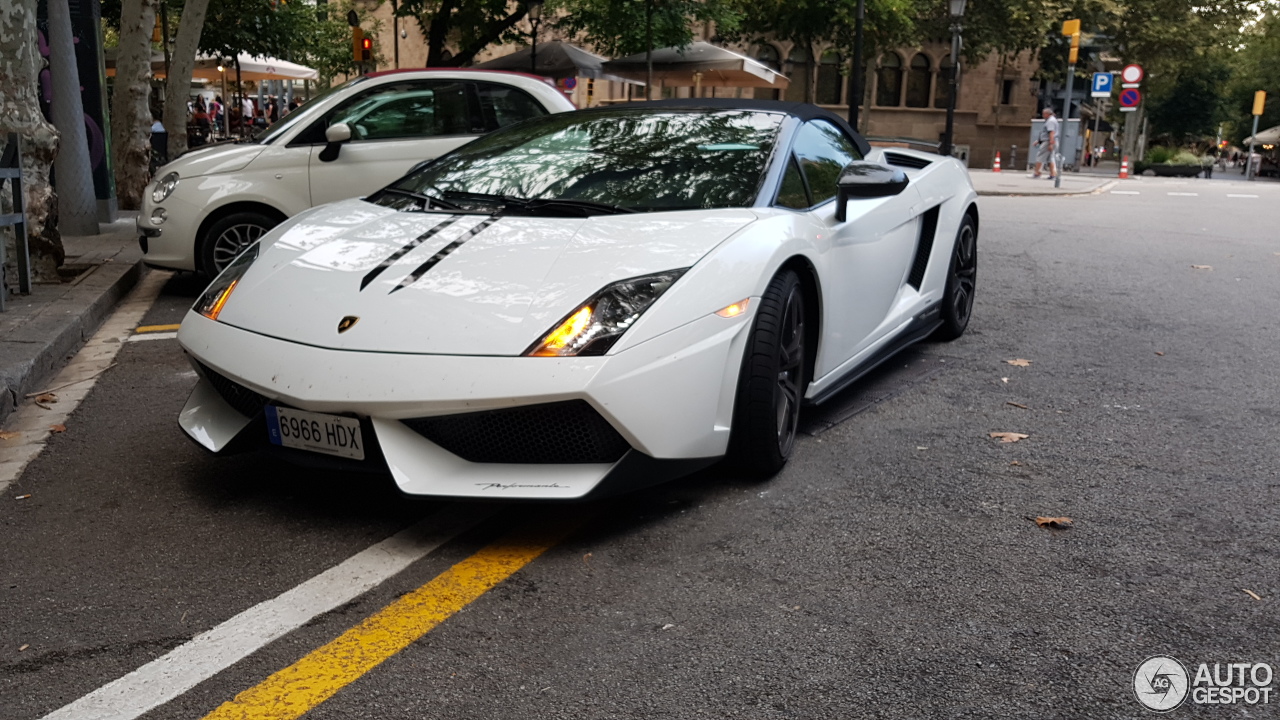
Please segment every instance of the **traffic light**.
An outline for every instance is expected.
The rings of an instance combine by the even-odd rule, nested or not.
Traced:
[[[363,32],[361,28],[357,26],[352,28],[352,44],[353,58],[356,63],[362,62],[364,55],[365,40]]]
[[[372,59],[372,48],[373,44],[371,38],[362,37],[361,44],[361,51],[362,49],[361,58],[363,62],[370,62]]]

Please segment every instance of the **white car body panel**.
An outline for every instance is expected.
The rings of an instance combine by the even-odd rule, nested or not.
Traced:
[[[307,104],[294,113],[304,114],[295,125],[271,140],[271,144],[245,143],[216,145],[192,150],[157,170],[157,179],[171,172],[179,173],[179,184],[170,196],[158,204],[152,198],[150,185],[145,192],[136,226],[147,239],[144,261],[154,266],[184,270],[199,270],[196,244],[201,226],[233,205],[286,218],[312,206],[367,194],[392,182],[420,162],[440,156],[479,136],[457,135],[405,139],[351,141],[342,145],[337,159],[323,163],[317,157],[324,144],[290,147],[290,142],[308,128],[312,121],[357,93],[410,80],[455,80],[496,83],[516,87],[534,97],[549,112],[566,112],[575,109],[560,91],[537,78],[516,73],[464,70],[423,70],[386,73]],[[160,224],[153,220],[155,209],[164,208],[169,217]]]
[[[911,184],[895,197],[849,200],[845,222],[835,220],[835,200],[805,211],[765,207],[569,217],[492,216],[441,212],[401,212],[354,199],[311,210],[271,232],[216,322],[190,312],[178,336],[203,376],[209,369],[276,403],[314,412],[367,416],[395,482],[407,494],[567,500],[588,495],[618,467],[604,463],[530,465],[469,462],[427,439],[401,421],[583,399],[623,436],[632,449],[658,460],[694,461],[720,457],[727,451],[741,364],[762,294],[784,265],[810,269],[817,284],[819,326],[814,371],[804,397],[820,400],[918,334],[943,297],[956,232],[965,214],[976,210],[976,196],[964,168],[955,160],[895,149],[888,151],[930,162],[924,169],[905,169]],[[685,267],[689,270],[646,310],[606,354],[596,357],[523,357],[528,347],[603,286],[622,279]],[[218,452],[246,425],[215,392],[194,394],[179,423],[199,444]],[[928,211],[938,215],[927,268],[917,288],[907,283]],[[460,239],[466,240],[414,282],[403,284],[423,263]],[[387,263],[396,252],[452,216],[453,223]],[[747,312],[727,319],[715,312],[747,298]],[[347,333],[336,330],[345,315],[361,318]],[[886,151],[874,149],[866,159],[884,163]]]

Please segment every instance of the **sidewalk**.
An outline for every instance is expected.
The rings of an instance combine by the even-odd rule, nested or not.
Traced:
[[[121,218],[114,224],[101,226],[102,234],[92,236],[63,236],[63,242],[67,253],[63,271],[81,271],[61,284],[36,284],[31,295],[14,295],[9,298],[6,312],[0,312],[0,423],[31,393],[43,389],[40,384],[51,378],[73,352],[92,335],[116,304],[136,283],[142,271],[141,254],[136,237],[134,213],[121,213]]]
[[[1027,172],[1003,171],[998,173],[988,170],[970,169],[969,173],[972,182],[979,196],[993,196],[1058,195],[1062,196],[1090,194],[1099,191],[1117,178],[1113,176],[1073,173],[1063,173],[1061,187],[1055,187],[1054,181],[1046,177],[1038,179],[1027,177]]]

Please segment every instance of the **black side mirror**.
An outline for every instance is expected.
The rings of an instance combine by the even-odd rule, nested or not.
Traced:
[[[837,221],[844,222],[847,218],[847,204],[850,199],[887,197],[899,194],[908,186],[909,179],[902,170],[877,163],[862,161],[854,161],[844,168],[838,180],[837,204],[835,217]]]

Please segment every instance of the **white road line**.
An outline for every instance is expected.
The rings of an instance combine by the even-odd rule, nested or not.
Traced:
[[[1112,194],[1127,195],[1138,195],[1141,193],[1138,191],[1123,191],[1113,190],[1109,192]]]
[[[178,333],[175,331],[170,332],[161,332],[136,334],[127,338],[126,342],[132,342],[171,339],[176,338]]]
[[[1172,196],[1183,196],[1185,197],[1198,196],[1198,193],[1180,192],[1168,192],[1167,195]]]
[[[45,446],[52,425],[63,425],[96,383],[97,379],[112,365],[125,340],[131,335],[173,273],[160,271],[150,271],[69,363],[46,387],[56,389],[57,402],[49,404],[47,409],[27,399],[8,420],[4,429],[19,433],[18,437],[0,441],[0,492],[5,491]]]
[[[1259,196],[1255,194],[1232,194],[1228,193],[1226,196],[1229,198],[1258,198]]]
[[[334,567],[275,598],[256,605],[129,674],[45,716],[42,720],[131,720],[175,698],[294,629],[372,589],[496,512],[492,506],[449,507],[361,552]]]

